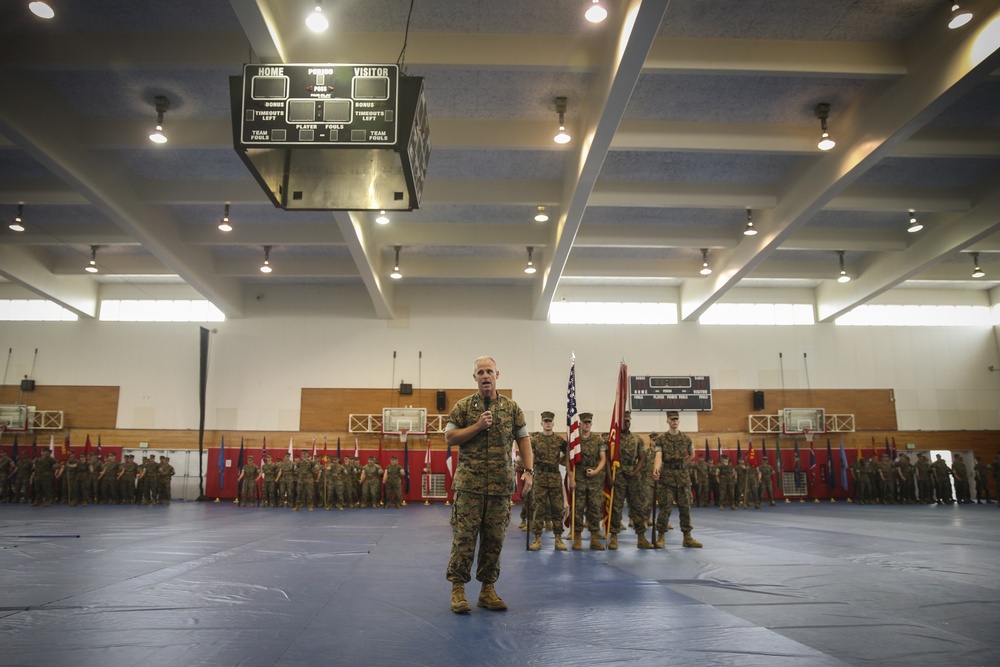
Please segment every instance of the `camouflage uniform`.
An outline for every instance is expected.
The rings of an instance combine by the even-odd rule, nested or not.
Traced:
[[[750,468],[746,460],[741,457],[737,461],[736,470],[737,476],[735,494],[735,504],[738,506],[747,507],[748,503],[747,498],[749,487],[749,474]]]
[[[596,469],[600,462],[600,454],[607,451],[608,445],[602,436],[592,433],[588,437],[581,437],[581,461],[575,466],[576,502],[576,510],[574,520],[574,539],[579,537],[585,522],[593,540],[600,532],[600,524],[603,518],[604,506],[603,490],[604,482],[603,472],[588,478],[586,474],[588,469]]]
[[[54,498],[55,470],[56,462],[48,449],[44,449],[39,457],[34,460],[33,466],[35,490],[35,505],[37,506],[41,500],[45,506],[50,506]]]
[[[121,504],[134,504],[135,500],[136,484],[136,477],[138,470],[138,465],[135,463],[133,455],[126,455],[124,460],[119,467],[119,476],[118,480],[119,490],[119,496]]]
[[[279,504],[279,498],[276,479],[279,469],[279,467],[269,455],[262,467],[263,477],[262,494],[265,507],[277,507]]]
[[[499,395],[492,403],[493,425],[477,433],[461,445],[458,465],[452,484],[454,499],[450,521],[453,531],[453,543],[445,577],[449,581],[460,584],[469,582],[478,537],[479,543],[476,579],[485,584],[493,584],[500,575],[500,557],[505,535],[510,519],[510,499],[515,489],[515,477],[510,453],[512,443],[528,437],[524,414],[514,400]],[[446,432],[474,425],[485,410],[483,399],[476,393],[462,399],[455,404],[447,420]]]
[[[721,506],[720,498],[719,465],[713,460],[708,461],[710,491],[711,495],[714,500],[714,505],[718,507]]]
[[[20,502],[31,503],[31,481],[33,469],[33,461],[31,457],[25,454],[21,454],[17,461],[16,467],[17,471],[15,494]]]
[[[974,478],[976,489],[976,503],[979,504],[983,501],[989,502],[988,468],[987,465],[982,463],[981,457],[975,457]]]
[[[695,465],[697,478],[698,506],[703,507],[708,507],[710,503],[711,484],[710,483],[710,467],[708,462],[703,459],[699,459]]]
[[[761,475],[758,467],[750,466],[748,470],[748,482],[745,501],[745,506],[748,507],[752,504],[757,509],[761,508],[760,485]]]
[[[971,503],[971,496],[969,480],[969,471],[961,455],[955,454],[953,458],[952,472],[955,482],[955,493],[957,501],[962,504],[967,504]]]
[[[158,497],[160,503],[165,504],[169,504],[171,500],[171,481],[176,472],[173,467],[169,462],[169,457],[161,456],[161,462],[158,467],[157,475]]]
[[[773,483],[772,478],[775,470],[765,461],[759,466],[758,470],[760,477],[760,482],[758,496],[758,506],[763,501],[765,494],[769,500],[769,505],[774,506],[775,504],[773,489]]]
[[[934,494],[931,476],[931,464],[925,455],[920,454],[915,465],[917,488],[920,503],[929,504],[934,502]]]
[[[159,472],[159,467],[155,460],[155,456],[150,456],[143,466],[143,481],[145,484],[145,497],[142,498],[141,504],[156,504],[159,491],[159,482],[158,478]]]
[[[379,464],[371,457],[368,464],[363,467],[362,472],[363,475],[361,505],[364,506],[377,507],[381,505],[381,481],[383,470]]]
[[[564,463],[568,444],[562,436],[554,433],[549,435],[539,432],[531,435],[534,470],[531,498],[532,518],[530,522],[531,531],[539,540],[547,522],[551,522],[554,535],[561,536],[564,529],[563,509],[565,503],[563,493],[562,480],[559,465]]]
[[[240,506],[253,505],[255,500],[257,483],[256,483],[260,470],[251,458],[243,467],[241,472],[242,476],[241,483],[241,494],[239,498],[239,502]]]
[[[893,475],[898,491],[898,497],[900,502],[909,504],[915,502],[916,498],[913,476],[914,468],[905,454],[900,454],[893,468]]]
[[[280,478],[278,482],[280,486],[279,497],[279,505],[283,503],[288,506],[295,506],[295,463],[292,454],[285,456],[279,467],[280,469]]]
[[[315,467],[313,462],[304,451],[302,457],[295,465],[296,493],[296,504],[294,508],[297,511],[306,504],[311,512],[315,506]]]
[[[101,502],[104,504],[118,504],[118,485],[117,478],[119,470],[119,465],[114,454],[109,452],[105,461],[101,467],[101,472],[99,478]]]
[[[662,549],[670,514],[675,504],[681,520],[681,531],[684,535],[684,547],[701,547],[701,543],[691,537],[691,478],[686,468],[687,463],[694,455],[694,446],[688,436],[681,432],[673,433],[668,432],[660,434],[656,442],[656,461],[660,465],[659,494],[663,508],[656,520],[656,529],[657,535],[656,546]],[[677,412],[667,412],[667,420],[677,419]]]
[[[719,509],[721,510],[728,506],[732,509],[736,509],[735,499],[734,497],[736,478],[736,473],[734,468],[731,464],[727,454],[723,456],[718,467],[718,476],[720,489],[719,496],[720,500],[719,505]]]
[[[620,529],[624,502],[628,500],[629,516],[636,534],[645,537],[650,501],[646,494],[645,483],[643,472],[645,465],[644,457],[645,445],[641,437],[630,432],[622,431],[619,447],[619,464],[615,474],[610,524],[611,535],[617,535]]]
[[[405,471],[396,461],[392,461],[386,468],[383,475],[385,486],[385,507],[400,507],[403,501],[402,484],[402,479]]]
[[[5,502],[9,501],[11,487],[10,482],[10,478],[13,473],[15,468],[13,460],[7,455],[5,450],[0,449],[0,502]]]
[[[693,454],[693,443],[687,435],[679,432],[675,435],[668,432],[659,435],[655,450],[660,456],[662,466],[660,472],[659,487],[658,491],[661,508],[658,516],[656,529],[660,542],[667,530],[667,525],[673,506],[677,505],[679,513],[681,530],[687,537],[693,529],[690,512],[691,503],[690,478],[684,460]]]
[[[81,464],[75,453],[71,451],[69,457],[63,466],[63,475],[66,481],[66,502],[71,506],[77,506],[79,499],[79,472]]]
[[[946,502],[953,502],[952,497],[952,492],[950,480],[951,471],[946,462],[938,455],[937,459],[931,464],[931,468],[933,475],[938,505]]]

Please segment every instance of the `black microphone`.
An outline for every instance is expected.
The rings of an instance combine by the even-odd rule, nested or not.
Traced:
[[[491,396],[488,395],[484,397],[484,407],[485,411],[490,411],[491,401]]]

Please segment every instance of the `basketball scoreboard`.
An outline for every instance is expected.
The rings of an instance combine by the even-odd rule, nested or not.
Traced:
[[[655,412],[672,410],[683,411],[712,411],[712,396],[709,376],[629,376],[629,382],[631,410],[635,412]]]

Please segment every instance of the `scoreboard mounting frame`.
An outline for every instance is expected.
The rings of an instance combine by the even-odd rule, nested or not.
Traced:
[[[661,412],[670,410],[685,411],[712,411],[712,396],[709,376],[682,376],[648,375],[647,376],[629,376],[630,408],[632,412]]]

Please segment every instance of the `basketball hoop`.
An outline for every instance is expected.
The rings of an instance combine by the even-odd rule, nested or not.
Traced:
[[[407,442],[407,438],[409,430],[408,428],[401,428],[399,432],[400,443],[405,445]]]

